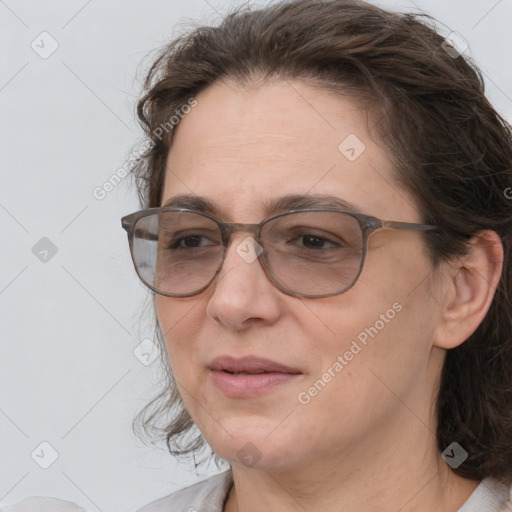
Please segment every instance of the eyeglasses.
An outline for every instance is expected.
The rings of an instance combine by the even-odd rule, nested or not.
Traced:
[[[258,245],[254,245],[253,260],[258,259],[268,279],[281,291],[292,296],[308,298],[320,298],[341,294],[353,286],[361,273],[366,255],[368,238],[371,233],[379,229],[394,229],[410,231],[434,231],[437,226],[414,223],[381,220],[371,216],[349,211],[327,208],[316,208],[287,211],[267,218],[258,224],[226,223],[208,214],[184,208],[160,207],[138,211],[122,218],[122,227],[127,231],[132,259],[137,273],[143,283],[156,293],[171,297],[189,297],[204,291],[213,281],[222,268],[231,235],[235,231],[244,231],[252,234]]]

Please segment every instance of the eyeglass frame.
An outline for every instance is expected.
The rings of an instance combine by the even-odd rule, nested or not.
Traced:
[[[395,230],[429,232],[440,229],[438,225],[385,220],[369,215],[349,210],[317,207],[291,210],[275,214],[265,218],[259,224],[249,223],[231,223],[225,222],[207,213],[187,208],[166,206],[143,209],[121,217],[122,228],[127,232],[131,258],[138,276],[144,284],[154,292],[160,295],[177,298],[184,298],[196,295],[207,289],[215,279],[223,267],[232,233],[236,231],[242,231],[252,234],[256,242],[263,250],[257,257],[267,277],[277,289],[291,296],[303,298],[324,298],[342,294],[354,286],[362,272],[366,256],[369,236],[378,229],[391,229]],[[295,292],[282,285],[273,273],[265,253],[265,248],[260,237],[263,226],[274,219],[288,215],[298,213],[312,212],[314,211],[339,213],[349,215],[357,220],[362,232],[362,243],[360,263],[358,271],[350,285],[340,291],[319,295],[304,294]],[[223,250],[222,258],[218,267],[210,281],[199,290],[185,294],[163,293],[147,283],[142,277],[135,260],[133,248],[134,233],[136,224],[141,218],[152,215],[166,212],[185,213],[190,213],[202,216],[211,220],[218,226],[221,235]]]

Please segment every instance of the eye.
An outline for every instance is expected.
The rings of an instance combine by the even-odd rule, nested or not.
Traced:
[[[294,240],[302,240],[302,244],[304,248],[315,250],[328,249],[337,248],[341,247],[340,244],[334,242],[324,237],[316,235],[309,234],[305,234],[298,237]]]
[[[214,245],[206,236],[200,235],[188,235],[186,236],[180,237],[173,240],[169,247],[170,249],[187,248],[194,248],[207,246]]]
[[[300,249],[318,251],[332,249],[338,249],[347,246],[341,232],[337,234],[331,232],[327,232],[317,227],[302,225],[295,225],[283,230],[275,230],[274,236],[277,234],[276,240],[289,246],[294,246]]]

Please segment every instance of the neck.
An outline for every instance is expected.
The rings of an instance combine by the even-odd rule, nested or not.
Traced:
[[[343,452],[327,454],[323,453],[309,459],[306,467],[286,467],[248,468],[239,464],[232,464],[234,482],[224,512],[258,512],[263,510],[284,512],[302,510],[335,510],[355,512],[375,512],[390,511],[413,512],[456,512],[475,489],[479,482],[458,477],[439,456],[435,437],[430,429],[416,419],[404,437],[404,427],[396,430],[400,435],[391,440],[386,428],[381,429],[378,436],[362,439]]]

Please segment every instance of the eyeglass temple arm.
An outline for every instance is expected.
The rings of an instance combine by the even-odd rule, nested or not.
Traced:
[[[396,229],[410,231],[430,231],[438,229],[438,226],[418,223],[413,223],[394,221],[388,221],[382,220],[379,227],[383,228],[392,229]]]
[[[389,221],[371,218],[371,222],[366,226],[372,229],[377,229],[381,228],[388,229],[394,229],[410,231],[431,231],[437,229],[439,226],[417,223],[413,223],[394,221]],[[224,223],[221,228],[224,237],[228,236],[234,231],[241,230],[250,231],[255,235],[259,227],[257,224],[229,223]],[[135,222],[130,215],[121,219],[123,228],[129,233],[132,232]],[[158,236],[151,236],[146,231],[142,230],[145,235],[139,237],[151,240],[158,240]]]

